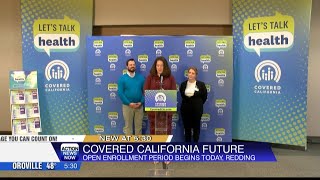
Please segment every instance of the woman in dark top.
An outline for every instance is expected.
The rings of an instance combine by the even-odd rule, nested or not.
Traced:
[[[191,66],[188,70],[188,80],[185,81],[181,83],[180,88],[180,92],[182,99],[182,101],[180,111],[184,126],[185,134],[185,141],[187,142],[191,142],[192,136],[192,129],[193,131],[193,138],[194,142],[198,142],[199,141],[200,129],[200,123],[203,112],[203,104],[206,102],[207,98],[207,90],[204,82],[202,82],[196,79],[198,73],[197,68]]]

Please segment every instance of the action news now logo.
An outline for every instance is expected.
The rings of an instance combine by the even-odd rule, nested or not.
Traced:
[[[63,143],[61,146],[60,150],[61,152],[61,160],[64,161],[77,161],[79,158],[79,145],[76,143]]]

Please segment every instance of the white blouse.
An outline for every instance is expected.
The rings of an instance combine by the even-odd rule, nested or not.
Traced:
[[[185,94],[188,98],[189,97],[193,96],[195,91],[199,91],[198,90],[196,87],[196,81],[192,83],[188,81],[187,80],[187,85],[185,90]]]

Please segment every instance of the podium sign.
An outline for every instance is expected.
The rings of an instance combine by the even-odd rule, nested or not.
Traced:
[[[177,91],[175,90],[146,90],[145,93],[145,111],[177,111]]]

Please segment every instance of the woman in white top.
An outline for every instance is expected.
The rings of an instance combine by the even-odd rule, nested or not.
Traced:
[[[203,104],[206,102],[207,98],[207,90],[204,82],[197,80],[197,76],[198,72],[196,67],[189,67],[188,70],[188,80],[185,81],[181,83],[180,88],[179,90],[182,98],[182,102],[181,104],[180,111],[184,126],[185,134],[185,142],[191,142],[192,136],[191,138],[192,134],[191,132],[193,129],[193,139],[194,143],[199,141],[200,129],[200,123],[201,117],[203,113]]]

